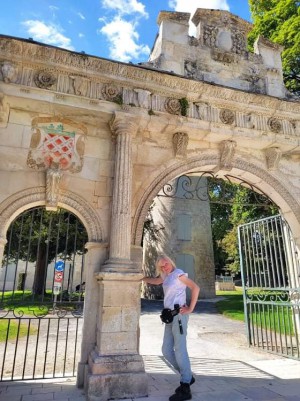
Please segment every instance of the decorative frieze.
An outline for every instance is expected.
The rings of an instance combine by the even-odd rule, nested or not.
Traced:
[[[78,75],[70,75],[70,77],[72,81],[74,93],[79,96],[87,96],[90,84],[90,80],[88,78]]]
[[[179,115],[181,110],[181,106],[179,100],[177,99],[172,98],[168,98],[165,102],[165,109],[168,113],[176,115]]]
[[[16,83],[18,79],[18,72],[19,74],[18,66],[15,64],[9,61],[2,61],[0,65],[0,70],[2,78],[2,80],[6,83]]]
[[[115,100],[122,96],[121,93],[120,88],[113,84],[108,84],[104,85],[101,92],[104,99],[108,101],[117,101]]]
[[[52,72],[45,70],[39,70],[41,71],[37,71],[34,76],[34,81],[36,86],[42,89],[49,89],[55,84],[56,80],[57,80],[55,76]]]
[[[277,134],[293,136],[299,135],[299,124],[282,117],[276,118],[267,115],[268,111],[275,109],[279,112],[300,112],[300,107],[298,103],[285,101],[270,97],[257,95],[209,85],[201,81],[203,78],[199,71],[196,60],[185,60],[185,76],[193,79],[186,80],[171,76],[160,72],[112,62],[80,54],[75,55],[66,51],[11,39],[0,38],[0,80],[11,83],[20,81],[23,86],[21,90],[29,92],[31,86],[36,86],[42,89],[52,89],[58,92],[56,96],[63,100],[67,99],[66,94],[73,93],[93,99],[102,99],[124,105],[133,105],[149,110],[165,112],[175,115],[181,115],[181,108],[179,100],[172,97],[173,88],[183,96],[188,92],[193,99],[186,99],[194,102],[188,113],[188,117],[214,122],[220,121],[225,124],[234,124],[238,127],[273,132]],[[254,104],[258,107],[264,107],[263,114],[256,114],[255,110],[248,119],[249,111],[245,112],[245,118],[238,119],[234,116],[235,112],[222,111],[221,101],[225,101],[223,109],[228,110],[227,102],[239,104],[242,111],[242,105]],[[115,74],[116,80],[121,78],[138,82],[149,83],[156,85],[155,93],[144,87],[123,87],[112,82],[107,82],[107,73],[110,77]],[[262,71],[249,71],[248,78],[251,89],[259,94],[265,91],[265,82],[261,79]],[[79,67],[94,73],[91,77],[76,73],[74,69]],[[211,50],[213,55],[226,56],[226,52],[215,47]],[[199,106],[200,102],[196,101],[200,93],[203,100],[201,104],[207,103],[208,107]],[[49,70],[46,65],[51,63],[53,67]],[[41,61],[45,63],[45,69],[41,68]],[[8,56],[12,59],[19,62],[8,61]],[[2,121],[7,114],[2,112]],[[39,65],[35,66],[34,61],[39,61]],[[214,105],[214,99],[220,106]],[[21,55],[22,65],[18,60]],[[231,53],[236,57],[237,53]],[[99,73],[98,78],[95,73]]]
[[[235,121],[235,113],[228,109],[221,109],[219,113],[219,115],[221,122],[225,124],[229,124],[232,125]]]
[[[268,119],[268,126],[271,131],[276,133],[280,133],[282,130],[282,122],[278,119],[274,117],[272,117]]]

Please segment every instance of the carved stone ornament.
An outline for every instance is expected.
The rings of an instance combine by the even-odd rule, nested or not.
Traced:
[[[211,56],[213,60],[220,62],[229,64],[237,61],[234,54],[227,52],[222,51],[217,49],[213,49],[211,53]]]
[[[179,101],[178,99],[168,98],[165,102],[165,109],[168,113],[176,115],[179,115],[181,110],[181,106]]]
[[[199,46],[199,40],[193,36],[189,36],[188,41],[190,46]]]
[[[83,159],[85,144],[84,142],[86,134],[85,129],[77,124],[63,118],[62,119],[42,117],[35,119],[32,123],[33,131],[27,161],[28,166],[37,170],[53,168],[54,165],[56,169],[63,171],[67,170],[73,173],[81,172],[83,165]]]
[[[268,126],[272,132],[278,133],[282,131],[282,123],[279,119],[272,117],[268,119]]]
[[[88,78],[80,76],[75,75],[71,75],[70,77],[72,80],[73,85],[74,93],[79,96],[87,96],[90,83],[90,81]]]
[[[5,102],[5,98],[4,96],[0,94],[0,127],[6,127],[8,122],[9,114],[10,109],[8,104]]]
[[[47,169],[46,178],[46,209],[56,210],[57,209],[59,190],[59,184],[63,173],[59,170],[58,166],[54,166],[54,168],[51,168]]]
[[[173,135],[173,146],[175,157],[186,157],[187,153],[187,148],[189,139],[188,134],[187,134],[183,132],[178,132]]]
[[[56,77],[50,72],[46,70],[40,70],[39,72],[38,70],[34,76],[34,81],[36,86],[42,89],[49,89],[54,85],[56,81]]]
[[[104,99],[108,101],[114,101],[117,97],[121,95],[121,93],[119,89],[116,85],[111,84],[108,84],[104,85],[101,92]]]
[[[206,25],[204,27],[203,40],[204,38],[204,44],[209,47],[214,48],[216,45],[216,40],[218,32],[218,28],[214,26]]]
[[[265,153],[267,168],[269,171],[273,171],[278,169],[278,167],[280,160],[282,156],[282,151],[277,147],[272,147],[274,148],[269,148],[265,150]]]
[[[221,110],[220,111],[219,116],[222,123],[227,124],[233,124],[235,121],[235,113],[228,109],[223,109]]]
[[[234,141],[223,141],[220,146],[221,155],[220,160],[220,167],[224,170],[230,171],[232,168],[232,163],[235,151],[236,146],[236,142]]]
[[[16,83],[16,82],[18,78],[18,67],[14,64],[8,61],[5,61],[0,64],[0,68],[1,74],[5,83]]]
[[[184,74],[185,76],[190,78],[199,79],[201,78],[201,74],[198,71],[197,67],[197,63],[196,61],[186,60],[184,64]]]
[[[137,100],[139,107],[146,108],[146,109],[150,108],[151,104],[151,92],[146,90],[140,89],[134,89],[134,91],[137,95]]]
[[[247,43],[245,35],[241,32],[238,32],[237,30],[233,36],[233,45],[232,50],[234,53],[242,55],[243,54],[247,51],[246,50]]]

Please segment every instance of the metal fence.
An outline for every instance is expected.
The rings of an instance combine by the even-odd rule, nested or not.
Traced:
[[[288,223],[279,215],[246,224],[239,227],[239,241],[241,268],[244,293],[244,306],[248,340],[250,345],[264,350],[296,359],[300,359],[299,337],[300,333],[300,296],[299,279],[300,269],[298,253]]]

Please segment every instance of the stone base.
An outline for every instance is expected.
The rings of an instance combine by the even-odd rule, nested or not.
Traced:
[[[91,353],[89,361],[89,368],[86,375],[85,382],[85,392],[88,401],[106,401],[110,399],[135,398],[140,397],[144,397],[148,395],[148,379],[144,369],[144,365],[142,357],[139,355],[131,355],[99,356],[95,351]]]

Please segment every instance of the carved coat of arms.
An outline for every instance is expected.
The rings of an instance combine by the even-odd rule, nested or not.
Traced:
[[[51,119],[41,118],[33,121],[33,133],[31,139],[30,148],[27,161],[28,166],[35,169],[41,169],[56,168],[62,171],[66,171],[67,170],[74,173],[81,171],[83,165],[84,145],[85,136],[86,134],[82,128],[72,126],[69,121],[54,121]]]

